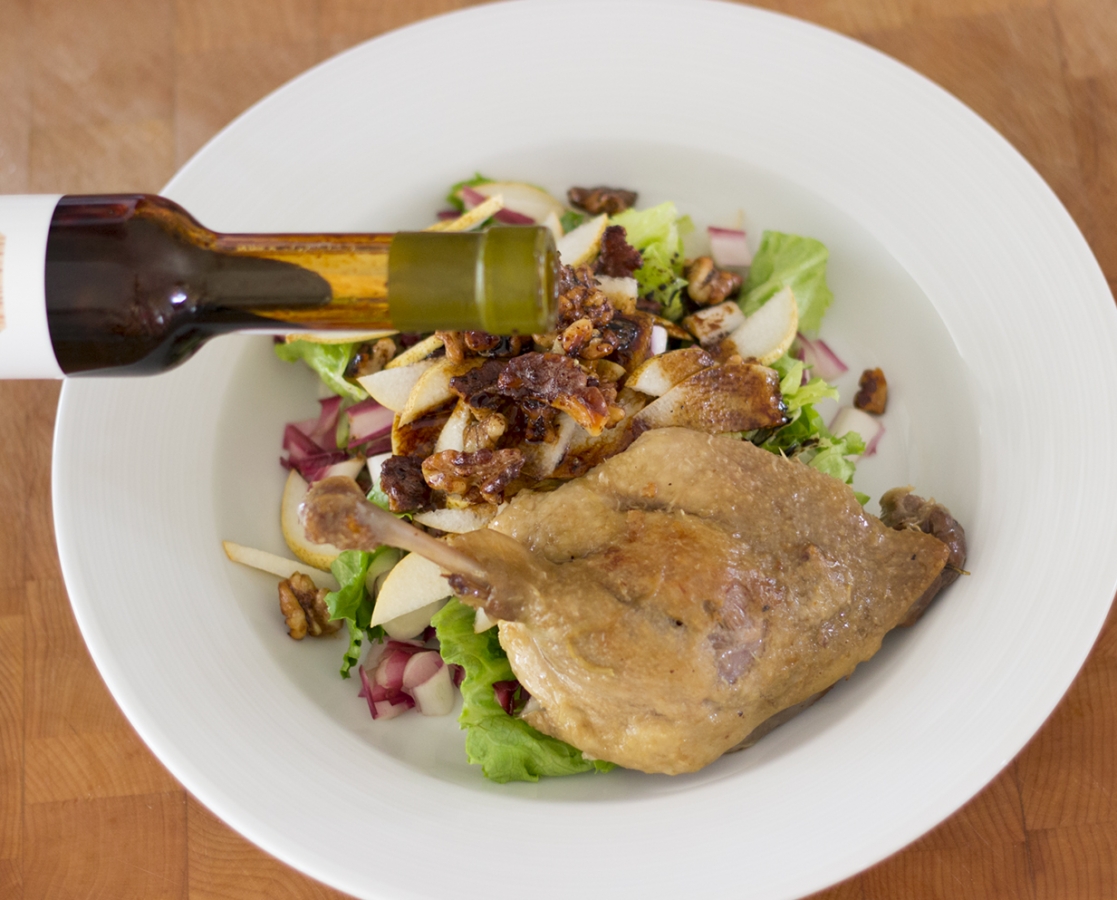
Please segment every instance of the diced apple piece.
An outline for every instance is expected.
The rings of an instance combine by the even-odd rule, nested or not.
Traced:
[[[661,396],[675,386],[701,370],[714,365],[717,361],[698,345],[663,353],[647,360],[632,372],[625,385],[631,389],[656,397]]]
[[[461,363],[455,363],[444,357],[435,361],[427,370],[422,373],[412,389],[403,408],[399,413],[398,426],[408,425],[425,413],[448,402],[456,396],[449,386],[451,378],[461,375],[485,362],[482,358],[473,358]]]
[[[556,243],[562,238],[564,231],[559,217],[554,211],[550,211],[542,222],[543,225],[549,229],[552,233],[553,238]]]
[[[787,422],[786,410],[779,388],[779,375],[775,370],[735,359],[728,363],[704,369],[673,387],[638,413],[635,420],[638,424],[653,428],[676,426],[709,433],[740,432],[779,426]]]
[[[472,418],[472,413],[468,404],[462,399],[458,403],[440,433],[434,449],[435,454],[446,450],[464,451],[464,440],[465,430]]]
[[[503,198],[504,208],[528,217],[541,224],[551,212],[560,217],[565,211],[563,204],[541,188],[526,183],[503,181],[471,185],[472,190],[485,197],[492,197],[500,194]]]
[[[381,405],[397,413],[403,409],[413,389],[420,378],[435,362],[434,360],[422,360],[407,366],[386,368],[358,379],[358,383]]]
[[[473,229],[504,208],[503,199],[500,195],[496,195],[473,207],[457,218],[438,222],[426,228],[425,231],[440,232],[461,232]]]
[[[312,566],[282,557],[264,550],[243,546],[230,541],[222,541],[224,550],[231,561],[274,575],[282,579],[287,579],[297,572],[308,576],[318,589],[337,590],[338,584],[331,574],[320,570]]]
[[[615,277],[598,274],[597,279],[600,288],[617,311],[624,313],[632,313],[636,308],[636,301],[638,297],[638,281],[632,277]]]
[[[447,581],[438,565],[415,553],[411,553],[401,559],[387,575],[377,596],[370,624],[374,626],[393,620],[451,596],[452,592]]]
[[[702,309],[683,319],[682,324],[699,342],[703,347],[714,349],[727,337],[745,323],[745,317],[737,303],[733,301],[728,301]]]
[[[309,541],[299,515],[299,510],[309,488],[308,484],[297,471],[291,470],[285,485],[281,501],[280,525],[285,542],[298,559],[318,569],[327,570],[342,550],[332,544],[317,544]]]
[[[600,249],[602,236],[608,224],[608,216],[604,214],[585,222],[563,236],[556,244],[562,263],[574,267],[585,265],[597,255]]]
[[[478,530],[486,526],[496,514],[496,507],[486,503],[460,508],[446,508],[417,513],[414,520],[425,526],[445,532],[458,534]]]
[[[382,623],[383,628],[390,638],[398,640],[408,640],[419,636],[430,624],[431,619],[445,604],[448,598],[442,598],[425,606]]]
[[[799,321],[797,303],[790,288],[785,288],[769,299],[759,310],[746,318],[745,322],[732,332],[726,340],[732,343],[743,359],[755,359],[760,365],[769,365],[784,355],[791,346],[796,336]]]
[[[443,346],[443,339],[435,333],[408,348],[387,363],[385,369],[398,368],[408,366],[425,359]]]

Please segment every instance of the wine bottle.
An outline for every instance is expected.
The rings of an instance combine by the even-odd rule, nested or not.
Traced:
[[[480,330],[501,334],[546,332],[554,323],[557,256],[549,229],[539,226],[496,226],[483,231],[433,231],[386,234],[221,234],[205,228],[174,202],[154,195],[25,195],[0,197],[0,378],[150,374],[167,370],[187,359],[213,336],[236,331],[291,333],[301,330],[397,331]]]

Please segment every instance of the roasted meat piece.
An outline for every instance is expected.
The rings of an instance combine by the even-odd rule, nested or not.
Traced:
[[[926,500],[913,493],[911,486],[888,490],[881,498],[882,521],[889,527],[901,530],[917,530],[932,535],[944,543],[949,551],[948,562],[922,597],[911,607],[906,618],[901,624],[907,626],[917,621],[938,591],[952,583],[963,573],[967,551],[964,529],[944,506],[932,499]]]
[[[519,493],[488,529],[454,537],[451,544],[485,565],[485,579],[453,575],[451,584],[463,599],[499,621],[500,639],[518,679],[534,698],[522,715],[531,725],[598,758],[643,771],[674,774],[698,770],[741,743],[767,720],[814,698],[876,653],[886,632],[902,622],[941,575],[951,550],[919,527],[894,530],[863,510],[847,486],[802,464],[775,456],[742,441],[674,427],[644,433],[630,448],[581,478],[549,493]]]

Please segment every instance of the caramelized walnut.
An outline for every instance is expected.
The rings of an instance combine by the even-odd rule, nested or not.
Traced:
[[[372,343],[364,343],[358,346],[346,369],[346,377],[355,379],[381,371],[385,366],[396,354],[397,350],[396,343],[390,338],[384,338]]]
[[[286,620],[290,637],[296,640],[301,640],[308,634],[315,637],[330,635],[338,631],[342,624],[341,620],[331,621],[329,611],[324,601],[328,591],[316,588],[312,580],[304,573],[295,573],[290,578],[280,582],[278,586],[280,608]]]
[[[462,496],[473,501],[482,500],[495,506],[503,502],[505,489],[518,476],[524,465],[524,457],[519,449],[494,450],[484,449],[471,453],[448,450],[433,454],[422,462],[422,475],[431,488]]]
[[[612,225],[606,228],[602,236],[601,247],[594,271],[599,274],[621,278],[631,276],[643,263],[642,254],[627,242],[625,227]]]
[[[592,188],[572,187],[568,190],[567,198],[571,205],[584,210],[592,215],[598,215],[602,213],[613,215],[624,211],[635,205],[637,198],[637,193],[629,190],[600,186]]]
[[[704,256],[696,259],[687,266],[685,275],[688,281],[687,291],[690,298],[695,302],[704,306],[714,305],[722,302],[739,291],[743,281],[740,275],[717,268],[710,257]]]
[[[859,379],[859,390],[854,399],[854,405],[858,408],[871,413],[884,414],[887,402],[887,381],[881,368],[865,369]]]

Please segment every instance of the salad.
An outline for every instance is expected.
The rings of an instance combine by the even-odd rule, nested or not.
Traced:
[[[753,253],[743,230],[711,224],[703,233],[670,202],[640,209],[635,192],[610,187],[570,188],[564,202],[536,186],[476,176],[451,187],[435,230],[458,230],[538,223],[552,229],[563,265],[559,278],[560,315],[553,334],[503,337],[483,333],[377,334],[337,340],[327,335],[292,335],[275,347],[279,359],[311,367],[322,383],[319,415],[285,427],[282,464],[290,471],[281,504],[281,525],[294,561],[226,542],[230,558],[280,575],[280,606],[293,639],[345,632],[339,674],[355,680],[374,720],[389,719],[413,709],[428,716],[452,713],[459,692],[468,759],[498,782],[611,769],[612,763],[585,758],[580,750],[534,729],[517,716],[530,699],[509,665],[492,619],[454,599],[437,565],[387,546],[366,553],[310,543],[299,521],[299,507],[311,484],[334,475],[353,477],[372,502],[438,535],[481,529],[520,490],[548,491],[621,452],[645,430],[672,426],[732,436],[851,484],[858,457],[872,453],[881,434],[886,385],[880,370],[865,373],[856,405],[842,408],[828,425],[817,406],[839,396],[831,381],[847,369],[818,334],[833,298],[826,281],[827,249],[812,238],[766,230]],[[704,250],[687,257],[683,240]]]

